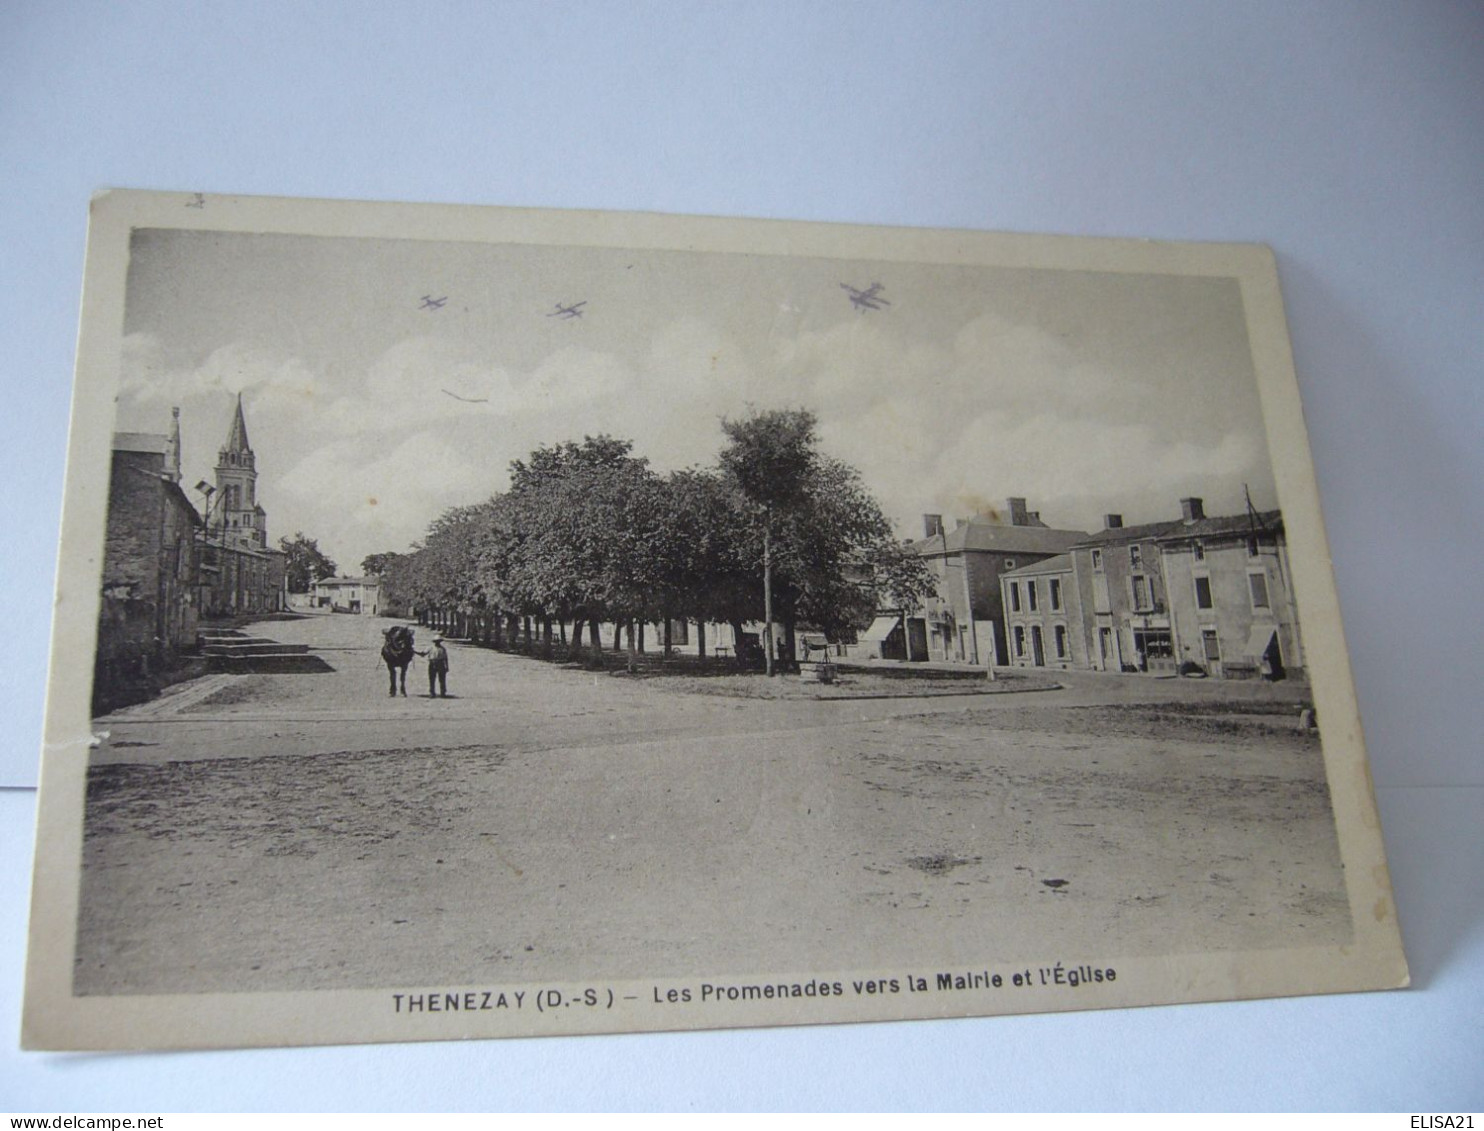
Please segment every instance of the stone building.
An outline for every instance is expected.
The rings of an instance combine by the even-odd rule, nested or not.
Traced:
[[[1303,673],[1305,661],[1281,512],[1274,511],[1206,518],[1199,499],[1183,500],[1183,520],[1158,538],[1174,630],[1175,646],[1181,662],[1194,662],[1212,676],[1234,678],[1295,676]]]
[[[1095,670],[1174,672],[1179,664],[1161,566],[1159,538],[1180,525],[1173,521],[1125,527],[1121,514],[1108,514],[1103,529],[1079,542],[1072,550],[1075,578],[1084,614],[1083,626],[1090,663]],[[1199,500],[1182,500],[1183,506]]]
[[[179,410],[175,408],[170,434],[116,433],[113,438],[93,694],[95,706],[103,710],[147,695],[152,681],[196,646],[199,610],[198,577],[198,537],[202,520],[181,488]]]
[[[1072,548],[1072,558],[1090,666],[1098,670],[1174,673],[1191,664],[1212,676],[1233,678],[1262,675],[1277,678],[1302,672],[1303,654],[1281,513],[1274,511],[1207,517],[1200,497],[1180,499],[1181,518],[1127,528],[1119,515],[1107,515],[1104,529]]]
[[[1008,651],[1003,661],[1013,666],[1055,667],[1063,669],[1088,667],[1087,640],[1081,598],[1075,579],[1071,554],[1062,554],[1002,573],[1001,582]]]
[[[314,582],[310,607],[337,612],[370,615],[380,615],[380,583],[376,577],[336,577],[320,579]]]
[[[1005,629],[1006,608],[1001,579],[1005,573],[1066,553],[1075,544],[1087,538],[1087,532],[1049,528],[1036,512],[1028,511],[1025,498],[1009,498],[1003,518],[982,516],[960,521],[954,529],[945,531],[941,515],[924,515],[925,537],[913,546],[936,578],[936,592],[917,617],[906,618],[909,633],[917,628],[912,622],[921,619],[927,655],[907,657],[980,664],[1005,663],[1010,654]]]

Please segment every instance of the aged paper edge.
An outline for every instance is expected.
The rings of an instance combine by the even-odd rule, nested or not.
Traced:
[[[22,1044],[32,1049],[103,1050],[269,1046],[716,1028],[1016,1014],[1397,988],[1408,981],[1272,251],[1259,245],[1178,243],[676,216],[212,196],[208,213],[182,210],[187,193],[101,192],[92,202],[65,491],[44,737]],[[1239,282],[1309,658],[1313,696],[1325,721],[1324,756],[1354,928],[1352,943],[1337,947],[1098,959],[1118,971],[1115,983],[1013,987],[1007,965],[1004,988],[938,994],[692,1003],[683,1010],[651,999],[680,980],[435,987],[437,993],[475,994],[473,1010],[395,1013],[392,995],[419,991],[403,986],[375,990],[100,997],[73,997],[71,985],[81,872],[83,802],[91,742],[87,681],[68,677],[89,669],[95,642],[106,484],[131,232],[137,227],[727,252],[1237,278]],[[846,980],[853,972],[721,972],[682,981],[725,984]],[[540,1008],[541,994],[584,995],[591,991],[601,1005],[575,1011]],[[524,994],[520,1008],[484,1008],[485,994]]]

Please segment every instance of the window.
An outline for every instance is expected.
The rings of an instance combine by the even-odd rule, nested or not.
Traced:
[[[1210,578],[1206,576],[1196,576],[1194,580],[1196,604],[1199,609],[1212,609],[1213,605]]]
[[[1002,570],[1007,571],[1014,570],[1016,567],[1016,560],[1012,558],[1006,558],[1003,563]]]
[[[1266,574],[1261,573],[1250,573],[1248,577],[1253,609],[1264,609],[1269,608],[1269,598]]]
[[[1206,557],[1204,545],[1199,542],[1195,542],[1192,547],[1193,555],[1195,561],[1205,561]]]
[[[1248,558],[1256,558],[1259,554],[1259,543],[1256,535],[1251,535],[1246,540],[1247,552]]]
[[[1025,653],[1025,632],[1023,626],[1016,626],[1014,629],[1014,647],[1015,655],[1023,657]]]
[[[1026,590],[1027,594],[1027,606],[1029,611],[1037,611],[1038,607],[1038,588],[1037,583],[1033,578],[1027,582]]]
[[[1067,628],[1063,625],[1055,625],[1054,630],[1055,652],[1058,659],[1065,659],[1067,656]]]
[[[1017,612],[1021,611],[1021,601],[1018,583],[1013,581],[1008,585],[1008,590],[1010,598],[1011,612]]]
[[[1204,655],[1207,662],[1219,662],[1220,658],[1219,644],[1216,630],[1212,628],[1202,628],[1201,635]]]
[[[1132,592],[1134,607],[1140,610],[1151,609],[1148,580],[1144,575],[1137,575],[1132,578]]]
[[[1131,568],[1136,570],[1141,569],[1143,565],[1142,556],[1142,548],[1136,544],[1129,547],[1129,556]]]
[[[1054,611],[1058,611],[1062,608],[1061,595],[1061,583],[1059,579],[1052,578],[1049,582],[1049,590],[1050,608]]]
[[[1094,571],[1103,572],[1103,558],[1102,551],[1094,548],[1091,552],[1092,567]]]

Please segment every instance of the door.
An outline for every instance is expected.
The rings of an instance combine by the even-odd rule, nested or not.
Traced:
[[[1221,661],[1219,641],[1216,629],[1212,628],[1204,628],[1201,632],[1203,651],[1209,676],[1217,677],[1221,675]]]
[[[1033,656],[1033,662],[1035,666],[1045,666],[1045,660],[1042,627],[1038,625],[1031,628],[1031,637]]]

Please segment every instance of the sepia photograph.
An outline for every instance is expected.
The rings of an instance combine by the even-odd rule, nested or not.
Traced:
[[[1407,983],[1272,256],[1265,249],[753,221],[113,192],[94,199],[68,473],[25,1011],[30,1048],[163,1048],[509,1036],[984,1015],[1386,988]]]

